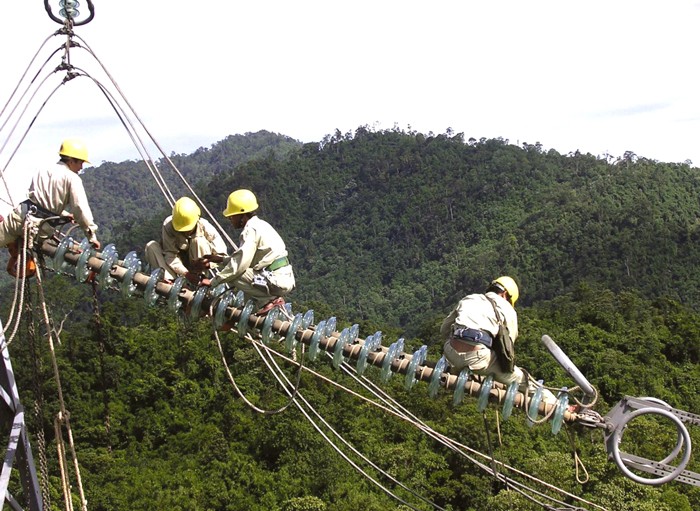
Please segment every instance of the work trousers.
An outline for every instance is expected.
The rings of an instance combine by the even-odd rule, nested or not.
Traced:
[[[448,339],[444,346],[443,354],[454,371],[458,372],[467,367],[475,374],[485,376],[492,374],[495,380],[507,386],[514,382],[518,383],[520,392],[528,392],[530,396],[540,387],[539,383],[522,369],[516,366],[511,373],[502,371],[496,355],[490,348],[482,344],[476,350],[461,352],[456,350]],[[551,404],[556,404],[557,400],[552,391],[542,388],[542,401]]]
[[[154,269],[159,267],[165,270],[165,279],[173,280],[180,275],[184,275],[185,272],[178,273],[166,262],[160,242],[152,240],[148,242],[144,250],[146,262]],[[187,271],[192,271],[186,266],[189,264],[213,253],[215,249],[213,245],[203,236],[199,236],[191,239],[189,243],[186,258],[182,262]],[[216,264],[212,263],[210,267],[215,268]]]
[[[0,247],[6,247],[23,236],[23,224],[24,218],[19,207],[16,207],[0,224]],[[49,238],[56,229],[47,222],[43,222],[40,234],[38,235],[42,238]],[[37,225],[41,224],[41,219],[28,214],[28,221],[32,222]]]
[[[250,268],[235,280],[228,283],[234,288],[243,291],[246,300],[251,299],[255,300],[257,306],[261,307],[270,301],[278,297],[283,297],[290,293],[295,287],[295,278],[291,264],[283,267],[273,271],[264,270],[260,271],[255,271]]]

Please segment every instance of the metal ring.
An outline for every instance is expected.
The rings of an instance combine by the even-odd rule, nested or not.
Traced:
[[[415,377],[415,373],[418,365],[423,363],[425,361],[427,354],[427,345],[422,345],[419,349],[414,352],[406,372],[404,386],[406,390],[410,390],[415,384],[418,381]]]
[[[552,418],[551,430],[554,435],[558,434],[562,426],[563,422],[564,414],[568,407],[569,400],[568,399],[568,390],[565,386],[561,391],[561,393],[557,401],[556,408]]]
[[[281,312],[279,308],[275,307],[269,311],[264,321],[261,335],[263,344],[269,345],[272,339],[272,326],[278,317]]]
[[[502,412],[502,416],[504,421],[508,419],[511,415],[514,404],[515,397],[517,394],[519,386],[517,382],[513,380],[508,387],[505,398]]]
[[[228,307],[235,298],[234,292],[230,290],[224,293],[219,300],[217,304],[216,309],[214,314],[213,323],[215,329],[222,327],[225,322],[225,314]]]
[[[292,322],[290,327],[287,332],[285,340],[285,347],[288,353],[291,353],[294,349],[296,345],[296,333],[302,321],[302,314],[296,314]]]
[[[691,439],[687,429],[679,418],[669,411],[657,408],[648,407],[635,410],[623,419],[616,427],[613,435],[612,450],[613,457],[620,470],[629,478],[638,483],[657,486],[672,481],[682,473],[690,460],[691,450]],[[686,444],[686,448],[682,459],[678,466],[670,473],[662,477],[655,479],[641,477],[631,472],[627,467],[621,457],[619,449],[625,426],[633,419],[644,414],[658,414],[670,419],[675,423],[678,431],[682,436]]]
[[[102,250],[101,257],[103,262],[97,277],[97,282],[101,289],[107,289],[114,283],[114,279],[111,275],[111,270],[118,260],[118,255],[117,250],[114,244],[109,244]]]

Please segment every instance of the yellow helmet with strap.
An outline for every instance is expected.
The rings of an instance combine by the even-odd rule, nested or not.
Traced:
[[[509,301],[513,307],[519,297],[519,290],[517,285],[513,278],[506,276],[501,276],[493,281],[491,285],[497,285],[501,287],[509,296]]]
[[[196,225],[201,215],[201,210],[194,200],[188,197],[182,197],[176,201],[173,207],[172,218],[172,224],[174,229],[179,232],[187,232],[192,230]]]
[[[244,189],[239,189],[230,194],[227,201],[227,206],[223,213],[223,215],[227,217],[251,212],[258,209],[258,203],[256,197],[252,191]]]

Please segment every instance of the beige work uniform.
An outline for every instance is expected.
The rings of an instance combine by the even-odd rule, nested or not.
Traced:
[[[247,222],[240,235],[239,248],[229,257],[224,260],[222,269],[211,281],[212,288],[222,283],[227,283],[244,293],[246,299],[255,299],[258,305],[263,305],[277,297],[283,297],[292,291],[295,287],[295,280],[291,263],[270,271],[268,267],[274,262],[289,255],[284,242],[275,229],[267,222],[254,215]]]
[[[492,374],[495,380],[507,386],[514,381],[518,383],[521,392],[527,390],[532,394],[538,387],[538,383],[516,365],[511,373],[502,371],[496,355],[492,349],[483,344],[462,339],[453,339],[453,332],[459,328],[468,328],[487,332],[494,338],[498,332],[498,322],[494,308],[485,294],[473,294],[464,297],[443,321],[440,332],[447,340],[443,349],[443,354],[452,368],[457,372],[468,366],[475,374],[486,376]],[[496,303],[496,308],[508,329],[514,344],[518,336],[518,321],[516,311],[508,301],[496,293],[490,292],[486,294]],[[543,389],[542,400],[551,404],[556,403],[556,398],[548,389]]]
[[[62,163],[52,168],[38,172],[33,178],[27,197],[35,204],[57,215],[72,214],[75,222],[80,226],[91,243],[97,242],[96,232],[98,228],[94,221],[81,178]],[[24,216],[19,205],[12,212],[0,225],[0,247],[4,247],[22,236]],[[51,234],[54,229],[45,223],[41,234],[47,236]]]
[[[221,235],[207,220],[200,218],[192,232],[179,232],[172,227],[172,215],[164,220],[162,227],[161,242],[153,240],[148,243],[145,248],[145,258],[152,268],[159,267],[165,269],[165,278],[172,280],[178,276],[184,276],[189,270],[188,265],[206,256],[213,254],[227,256],[227,247]]]

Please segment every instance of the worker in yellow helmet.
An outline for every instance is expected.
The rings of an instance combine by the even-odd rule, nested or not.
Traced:
[[[160,267],[165,270],[165,279],[172,280],[179,276],[184,276],[190,282],[196,285],[204,275],[204,272],[216,264],[201,260],[206,256],[216,255],[225,256],[227,252],[227,247],[221,235],[207,219],[201,218],[201,210],[195,201],[188,197],[182,197],[175,202],[172,210],[172,214],[165,219],[162,225],[161,242],[153,240],[148,243],[145,248],[145,258],[152,268]]]
[[[76,222],[81,227],[92,246],[99,250],[100,244],[96,235],[97,229],[79,173],[85,163],[90,164],[85,144],[77,139],[65,139],[60,146],[58,166],[39,171],[33,178],[28,193],[28,199],[20,203],[5,220],[0,223],[0,247],[8,247],[11,255],[7,270],[13,275],[20,245],[18,241],[23,235],[24,224],[25,220],[36,226],[41,226],[40,237],[48,237],[54,232],[55,226],[54,217],[62,217]],[[28,264],[27,269],[29,274],[30,269]]]
[[[494,340],[499,332],[499,324],[505,325],[513,342],[518,338],[518,318],[514,306],[519,297],[519,289],[514,279],[508,276],[502,276],[492,281],[484,293],[471,294],[461,299],[457,305],[443,321],[440,332],[446,340],[443,349],[443,353],[452,370],[456,373],[467,367],[475,374],[486,376],[493,375],[495,380],[507,386],[514,381],[518,383],[520,391],[533,393],[539,384],[525,371],[517,366],[513,366],[512,371],[504,370],[500,361],[493,348]],[[556,404],[556,397],[548,390],[543,388],[542,401],[551,404]]]
[[[221,260],[226,264],[208,284],[214,286],[224,283],[228,283],[235,288],[243,291],[247,299],[254,299],[259,307],[256,314],[261,315],[265,314],[274,307],[284,307],[284,297],[295,288],[295,278],[284,241],[271,225],[257,216],[258,204],[256,196],[251,190],[241,189],[233,192],[229,195],[223,215],[228,218],[235,229],[241,229],[239,248],[229,257]]]

